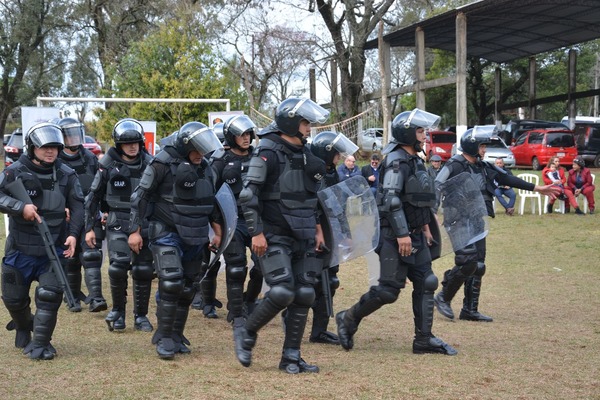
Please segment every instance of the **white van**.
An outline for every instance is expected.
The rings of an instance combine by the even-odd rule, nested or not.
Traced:
[[[600,123],[600,117],[584,116],[576,116],[575,119],[575,123]],[[561,121],[564,125],[569,126],[569,120],[568,116],[565,116]],[[571,130],[574,127],[570,127]]]

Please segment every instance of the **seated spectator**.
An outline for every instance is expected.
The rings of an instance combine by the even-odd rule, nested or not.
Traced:
[[[340,180],[340,182],[345,180],[351,177],[360,175],[362,173],[359,169],[355,164],[355,157],[351,155],[344,160],[344,164],[338,167],[338,173]]]
[[[435,155],[431,156],[430,161],[431,165],[428,169],[428,172],[431,177],[435,180],[442,167],[442,159],[439,155],[435,154]]]
[[[516,201],[516,194],[513,189],[509,186],[498,186],[495,190],[495,195],[500,203],[505,209],[505,215],[513,216],[515,210],[514,206]],[[495,163],[496,167],[504,171],[509,175],[513,175],[511,171],[505,168],[504,162],[502,158],[496,158]],[[508,201],[504,198],[505,196],[508,200]]]
[[[574,161],[572,169],[568,171],[568,179],[567,186],[573,193],[575,198],[581,194],[587,199],[589,207],[589,213],[593,214],[595,210],[594,191],[595,187],[592,181],[591,171],[585,167],[585,162],[582,157],[577,156]]]
[[[361,172],[362,176],[367,180],[373,195],[376,195],[379,177],[379,165],[380,159],[377,154],[372,154],[370,164],[362,167]]]
[[[542,171],[542,178],[545,184],[561,185],[563,192],[557,199],[561,200],[565,201],[565,213],[569,213],[571,205],[575,209],[575,213],[579,215],[585,215],[578,206],[577,201],[573,193],[572,189],[566,186],[567,181],[565,171],[560,165],[560,157],[553,157],[550,158],[546,167]],[[549,199],[547,210],[548,213],[552,213],[554,203],[556,199]],[[559,180],[549,178],[555,176],[555,172],[552,172],[552,166],[555,165]]]

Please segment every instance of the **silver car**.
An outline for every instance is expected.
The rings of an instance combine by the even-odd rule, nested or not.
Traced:
[[[358,145],[362,151],[371,152],[377,151],[382,149],[383,137],[383,128],[370,128],[361,132],[358,137]]]

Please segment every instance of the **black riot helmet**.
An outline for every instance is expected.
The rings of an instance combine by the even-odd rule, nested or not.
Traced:
[[[421,151],[421,143],[417,139],[416,132],[418,128],[431,129],[435,129],[439,123],[441,118],[437,115],[415,108],[414,110],[402,112],[395,117],[392,123],[392,141],[399,144],[404,145],[413,146],[416,151]]]
[[[285,100],[277,107],[275,115],[275,122],[279,130],[283,133],[288,136],[303,138],[299,131],[300,122],[305,119],[311,123],[324,123],[329,116],[329,112],[311,100],[306,98],[297,98],[293,97]]]
[[[188,156],[190,152],[195,150],[204,155],[214,151],[223,147],[215,133],[203,123],[193,121],[185,124],[180,128],[175,138],[174,144],[173,144],[179,154],[184,158]]]
[[[57,123],[60,127],[62,131],[64,140],[65,146],[75,151],[78,148],[83,145],[84,141],[85,132],[84,125],[79,121],[73,118],[68,117],[60,119]]]
[[[121,120],[116,123],[113,129],[112,135],[115,145],[120,144],[135,143],[139,143],[143,145],[145,141],[144,131],[142,125],[137,120],[130,118],[126,118]]]
[[[459,150],[468,155],[475,157],[479,157],[479,149],[480,145],[492,143],[490,138],[495,130],[488,130],[486,126],[474,126],[476,127],[467,130],[462,136],[460,140],[460,145]]]
[[[254,141],[255,135],[256,126],[254,123],[248,116],[244,115],[235,115],[227,120],[224,124],[223,128],[225,144],[232,148],[237,148],[238,146],[235,140],[235,137],[239,137],[246,133],[250,133],[250,139]]]
[[[64,145],[63,133],[59,125],[47,122],[43,122],[32,126],[28,131],[25,137],[25,150],[28,157],[33,160],[36,159],[40,162],[42,166],[46,167],[51,166],[36,157],[34,153],[34,148],[49,147],[57,147],[60,152],[63,149]]]
[[[329,166],[333,164],[333,160],[336,154],[339,154],[345,157],[352,155],[358,150],[358,146],[349,140],[344,134],[331,131],[323,131],[316,135],[313,139],[310,146],[311,152],[316,156],[323,160]]]

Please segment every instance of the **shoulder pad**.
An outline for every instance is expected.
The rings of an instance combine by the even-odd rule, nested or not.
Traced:
[[[58,169],[66,175],[76,174],[75,173],[75,171],[65,163],[61,162]]]
[[[276,150],[280,145],[268,138],[261,138],[256,149],[258,151],[260,151],[260,149],[269,149]]]
[[[142,162],[146,164],[146,165],[150,163],[154,158],[153,156],[148,153],[144,152],[142,154]]]
[[[395,142],[389,142],[382,151],[382,155],[386,155],[392,152],[399,144]]]
[[[161,151],[153,158],[152,162],[157,162],[163,164],[168,164],[174,161],[175,159],[169,153],[165,151]]]
[[[108,169],[115,161],[110,155],[108,151],[101,159],[99,162],[100,167],[106,169]]]
[[[409,158],[409,154],[404,151],[395,151],[386,155],[385,159],[384,160],[385,165],[390,165],[396,161],[401,162],[408,162]]]

